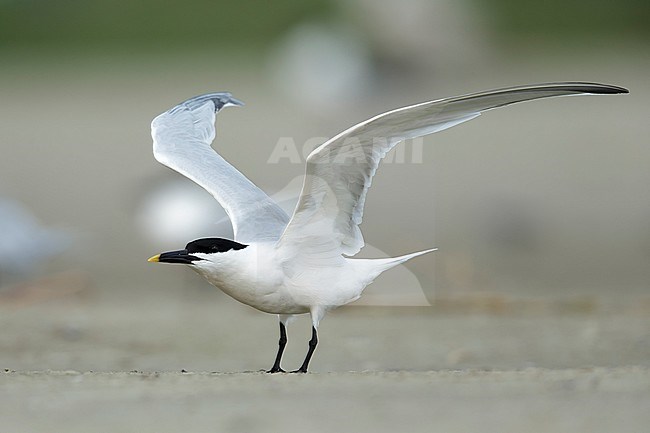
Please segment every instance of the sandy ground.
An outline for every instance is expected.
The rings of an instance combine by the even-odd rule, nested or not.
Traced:
[[[237,304],[218,292],[192,289],[150,297],[134,295],[130,301],[100,298],[92,291],[26,304],[5,301],[0,310],[0,368],[0,411],[3,432],[148,432],[369,431],[618,432],[645,432],[650,419],[650,318],[647,298],[616,303],[577,299],[553,300],[467,298],[443,301],[428,308],[345,307],[329,315],[322,323],[319,346],[308,375],[266,375],[259,370],[270,367],[277,344],[276,319]],[[289,342],[284,364],[287,369],[298,366],[307,347],[308,320],[298,320],[289,327]]]
[[[492,371],[376,372],[269,376],[262,373],[103,373],[45,372],[5,373],[2,382],[3,431],[55,431],[78,432],[105,431],[136,432],[224,431],[241,432],[279,431],[442,432],[468,431],[519,432],[645,432],[650,419],[650,369],[640,368],[547,370],[532,368],[520,371]]]

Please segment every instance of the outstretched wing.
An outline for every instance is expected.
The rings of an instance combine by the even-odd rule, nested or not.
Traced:
[[[395,145],[404,140],[438,132],[479,116],[483,111],[523,101],[550,97],[583,94],[606,94],[627,93],[626,88],[592,83],[581,83],[567,82],[515,87],[426,102],[393,110],[379,115],[352,127],[336,136],[314,150],[307,158],[306,174],[300,198],[292,217],[278,244],[278,248],[290,247],[301,254],[310,254],[321,257],[345,254],[354,256],[365,244],[360,229],[365,199],[373,177],[381,160]]]
[[[238,242],[273,241],[279,239],[289,220],[287,214],[271,199],[248,179],[213,150],[210,146],[216,135],[215,126],[216,113],[224,107],[244,105],[227,93],[210,93],[195,97],[181,103],[154,119],[151,124],[154,156],[159,162],[191,179],[210,193],[222,206],[232,222],[235,238]]]

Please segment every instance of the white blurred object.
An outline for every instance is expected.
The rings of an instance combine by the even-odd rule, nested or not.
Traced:
[[[161,248],[174,244],[184,243],[189,239],[215,235],[227,237],[232,237],[232,229],[231,224],[223,208],[206,192],[192,183],[180,180],[158,183],[156,188],[145,195],[137,212],[137,224],[140,230],[153,245]]]
[[[27,210],[15,201],[0,198],[0,274],[3,278],[3,284],[7,278],[18,279],[34,274],[50,259],[63,252],[68,248],[72,240],[70,234],[62,230],[54,229],[41,226],[35,217]]]
[[[373,77],[373,72],[370,53],[363,40],[356,32],[342,26],[311,23],[306,23],[293,28],[276,45],[269,53],[269,67],[273,78],[280,91],[304,108],[317,112],[321,110],[332,110],[340,106],[341,100],[349,101],[366,92]]]
[[[208,194],[204,190],[192,183],[182,180],[173,180],[158,183],[156,188],[146,194],[140,202],[140,206],[136,213],[137,226],[151,244],[162,248],[171,244],[179,244],[186,243],[188,239],[216,236],[228,238],[233,238],[232,225],[223,208]],[[295,207],[302,185],[302,177],[296,177],[281,190],[271,196],[285,212],[291,213]]]

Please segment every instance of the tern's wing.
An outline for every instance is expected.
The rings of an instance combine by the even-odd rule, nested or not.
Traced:
[[[355,255],[365,244],[359,227],[361,223],[365,198],[373,177],[381,160],[391,148],[403,140],[438,132],[479,116],[482,111],[523,101],[557,96],[583,94],[604,94],[627,93],[626,89],[613,86],[589,83],[552,83],[502,89],[427,102],[397,109],[381,114],[350,128],[331,139],[313,151],[307,158],[306,174],[300,198],[291,220],[277,245],[280,248],[288,247],[302,254],[312,254],[321,258],[338,254]]]
[[[241,173],[226,161],[211,148],[211,143],[215,137],[215,124],[216,112],[227,106],[244,105],[227,93],[211,93],[192,98],[176,106],[152,120],[153,149],[155,158],[161,163],[191,179],[214,196],[223,207],[231,220],[236,240],[240,242],[274,241],[279,238],[289,220],[287,215],[278,205]]]

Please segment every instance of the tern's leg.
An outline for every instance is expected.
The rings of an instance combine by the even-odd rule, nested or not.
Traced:
[[[267,373],[285,372],[280,366],[281,359],[287,342],[286,329],[285,323],[287,322],[288,316],[284,315],[279,315],[280,319],[279,323],[280,329],[280,333],[279,346],[275,361],[271,369]]]
[[[325,310],[321,308],[316,308],[311,311],[312,323],[312,336],[309,342],[309,349],[307,354],[301,366],[298,370],[293,371],[290,373],[307,373],[309,363],[316,347],[318,342],[317,330],[318,328],[319,322],[324,315],[325,314]]]
[[[312,327],[312,336],[309,342],[309,349],[301,367],[297,370],[290,372],[293,373],[306,373],[308,369],[308,365],[318,342],[317,333],[317,329],[314,327]]]

